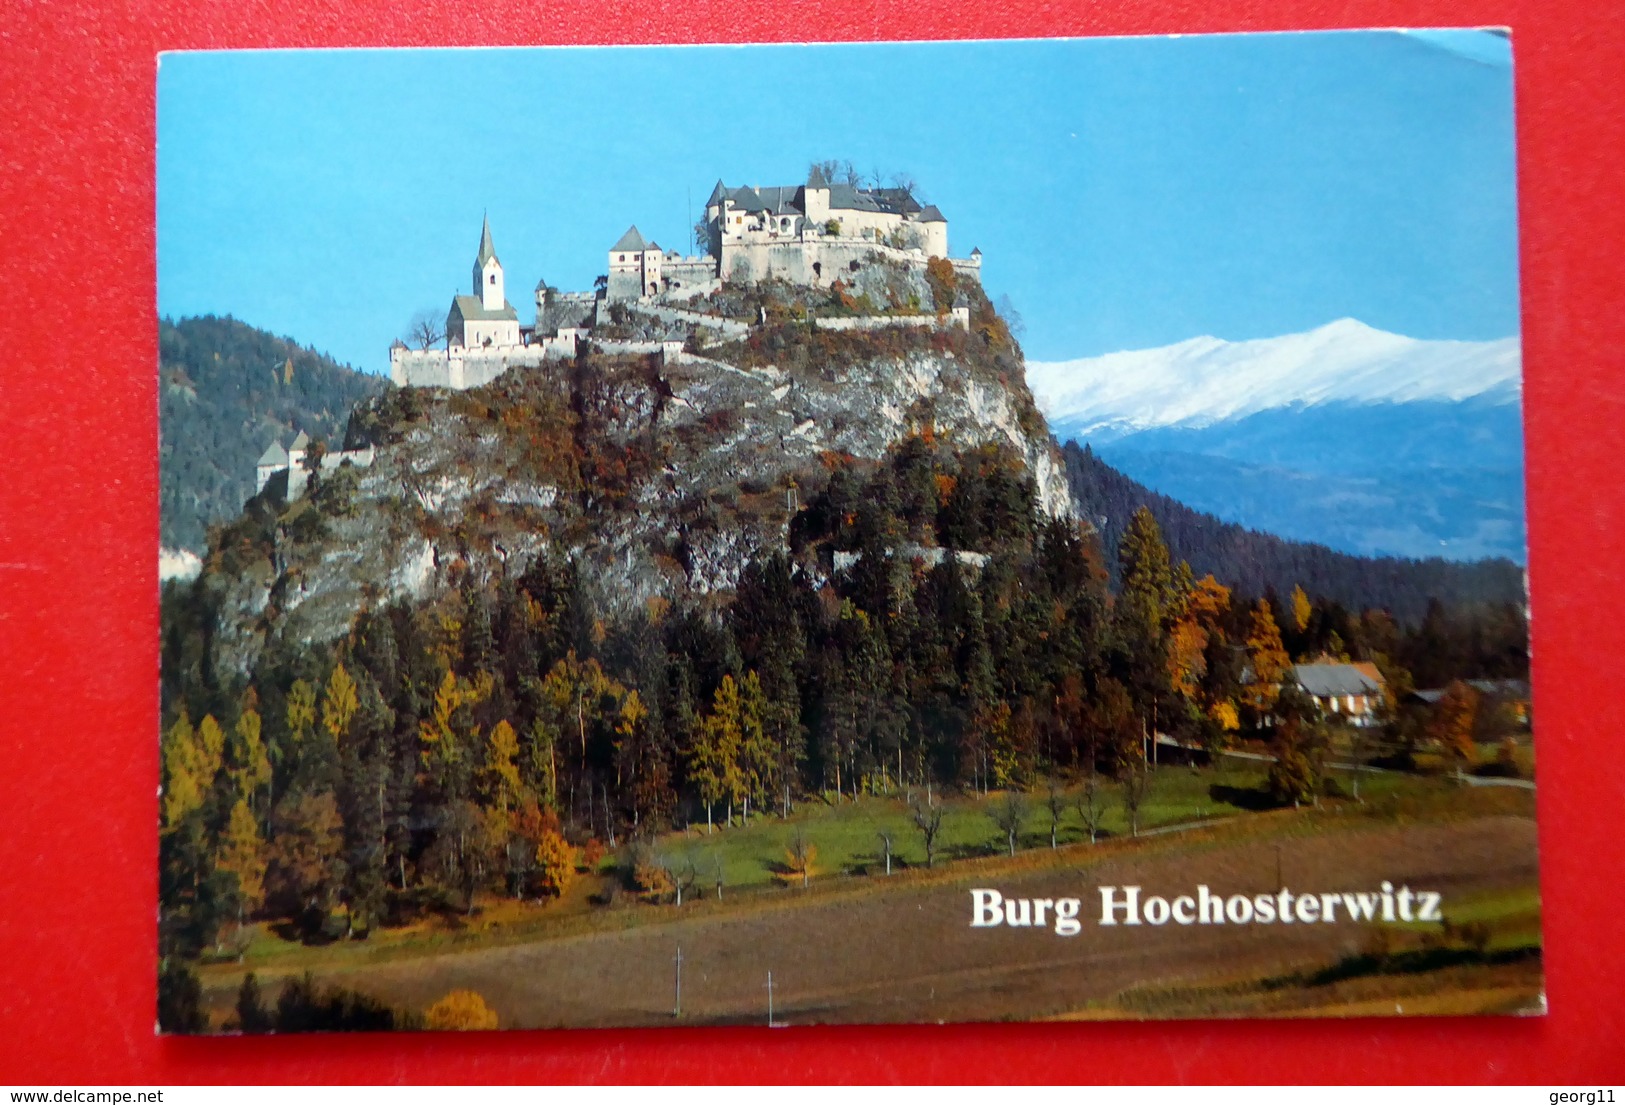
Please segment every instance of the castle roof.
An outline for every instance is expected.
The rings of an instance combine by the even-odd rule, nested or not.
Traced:
[[[719,178],[712,192],[706,201],[706,206],[718,205],[728,197],[728,190],[722,181]]]
[[[934,205],[928,205],[920,212],[919,219],[920,222],[941,222],[945,223],[947,221],[938,208]]]
[[[301,430],[297,435],[289,447],[289,453],[300,451],[308,448],[310,441],[307,433]]]
[[[886,188],[882,189],[874,189],[870,194],[883,209],[897,213],[906,214],[921,212],[921,207],[909,190],[902,188]]]
[[[258,467],[286,467],[289,463],[289,456],[278,441],[273,441],[267,448],[257,462]]]
[[[501,309],[489,310],[484,307],[480,297],[460,294],[455,296],[451,310],[465,321],[487,321],[506,320],[517,321],[517,314],[512,305],[505,302]]]
[[[611,248],[612,251],[626,251],[630,252],[641,251],[647,248],[647,244],[635,225],[632,225]]]
[[[483,223],[481,240],[476,261],[476,267],[482,267],[487,260],[496,260],[488,219],[486,216]]]

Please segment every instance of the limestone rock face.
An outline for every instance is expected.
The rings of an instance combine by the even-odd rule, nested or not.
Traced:
[[[1059,455],[1019,373],[962,351],[977,338],[968,334],[952,342],[894,338],[883,355],[865,356],[860,339],[846,339],[845,356],[787,369],[718,349],[708,356],[584,356],[574,362],[513,370],[484,388],[461,392],[406,387],[368,401],[353,413],[346,448],[376,447],[372,466],[319,473],[303,499],[287,505],[268,494],[250,501],[242,519],[221,534],[203,569],[202,582],[218,604],[217,663],[245,673],[273,635],[303,644],[339,638],[363,607],[431,598],[473,573],[477,579],[521,572],[541,553],[575,560],[587,590],[606,613],[625,612],[658,598],[725,596],[750,558],[787,546],[790,519],[825,483],[833,457],[875,462],[909,434],[926,431],[952,450],[996,444],[1030,473],[1040,509],[1054,517],[1077,516]]]

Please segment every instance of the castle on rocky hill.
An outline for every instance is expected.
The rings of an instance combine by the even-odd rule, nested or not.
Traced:
[[[735,336],[746,324],[706,312],[694,302],[724,287],[776,279],[812,289],[854,280],[865,267],[881,263],[922,270],[931,258],[949,259],[957,276],[980,282],[981,251],[959,259],[948,258],[948,222],[935,205],[920,205],[909,190],[823,183],[778,187],[728,187],[719,180],[706,202],[704,254],[690,256],[665,251],[632,226],[607,251],[607,269],[592,292],[560,292],[539,282],[535,295],[535,323],[525,328],[506,296],[504,272],[494,248],[488,220],[484,223],[473,269],[471,294],[454,295],[445,324],[445,349],[411,349],[398,340],[390,349],[391,378],[397,386],[478,387],[513,368],[573,357],[580,342],[591,336],[594,344],[608,352],[654,352],[679,356],[684,342],[665,333],[654,340],[615,340],[592,333],[612,318],[634,314],[682,327]],[[939,322],[938,316],[901,317],[893,315],[822,320],[849,329]],[[958,307],[941,317],[949,324],[966,325],[968,312]]]

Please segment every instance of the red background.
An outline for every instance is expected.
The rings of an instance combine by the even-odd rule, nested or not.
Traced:
[[[1204,5],[1185,0],[1002,0],[973,9],[945,0],[804,0],[791,4],[605,0],[434,2],[407,13],[361,2],[17,4],[0,25],[0,236],[5,352],[0,378],[0,1083],[411,1082],[627,1080],[692,1081],[1618,1081],[1625,1077],[1625,756],[1620,755],[1622,628],[1617,570],[1625,550],[1625,505],[1614,452],[1625,393],[1625,195],[1625,19],[1581,0],[1264,0]],[[154,54],[164,48],[467,45],[738,40],[998,37],[1491,24],[1514,27],[1519,132],[1529,505],[1549,1012],[1547,1018],[858,1028],[530,1032],[463,1037],[162,1040],[154,1038],[157,466],[154,222]]]

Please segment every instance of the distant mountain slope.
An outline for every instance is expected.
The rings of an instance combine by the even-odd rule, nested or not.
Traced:
[[[1057,436],[1091,445],[1109,463],[1151,488],[1230,522],[1358,554],[1469,560],[1491,557],[1524,558],[1520,358],[1517,338],[1491,342],[1418,341],[1345,320],[1306,333],[1242,343],[1200,338],[1169,347],[1029,367],[1029,381]]]
[[[1460,401],[1476,397],[1503,405],[1517,404],[1521,391],[1521,352],[1517,337],[1487,342],[1425,341],[1377,330],[1350,318],[1304,333],[1235,343],[1205,336],[1169,346],[1061,362],[1030,363],[1028,382],[1057,436],[1100,443],[1157,426],[1203,427],[1271,410],[1336,402],[1368,404]]]
[[[1107,550],[1114,549],[1131,514],[1143,504],[1155,515],[1174,556],[1188,561],[1198,576],[1211,573],[1222,582],[1255,596],[1271,588],[1283,596],[1297,583],[1312,595],[1330,598],[1353,610],[1382,606],[1407,625],[1420,623],[1431,597],[1448,605],[1468,603],[1524,603],[1524,577],[1518,566],[1503,558],[1463,564],[1440,559],[1372,558],[1348,555],[1320,545],[1286,540],[1218,519],[1151,490],[1119,472],[1086,447],[1067,442],[1062,451],[1070,486],[1084,516],[1100,527]]]
[[[165,548],[202,553],[209,524],[235,517],[254,490],[254,463],[272,440],[288,441],[299,431],[330,440],[340,437],[354,403],[385,390],[386,381],[339,364],[323,355],[228,317],[207,317],[160,321],[160,541]]]

